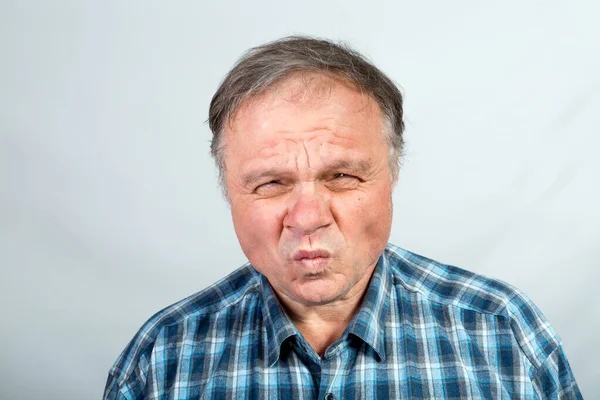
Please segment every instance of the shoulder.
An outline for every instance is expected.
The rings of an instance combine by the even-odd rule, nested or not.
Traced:
[[[420,301],[430,305],[458,310],[461,315],[476,314],[497,320],[503,320],[508,323],[523,353],[535,367],[540,366],[545,360],[560,344],[560,339],[538,307],[522,292],[510,284],[456,267],[438,262],[390,244],[387,246],[384,254],[390,265],[395,284],[418,297]]]
[[[260,289],[260,276],[256,270],[247,263],[222,279],[203,290],[171,305],[156,313],[145,322],[118,358],[108,374],[116,381],[123,381],[133,374],[140,374],[136,369],[142,369],[150,363],[151,354],[157,340],[167,341],[171,339],[162,336],[169,335],[173,332],[177,336],[182,334],[181,329],[192,326],[205,326],[220,314],[229,312],[242,302],[257,294]]]
[[[522,296],[521,292],[507,283],[453,266],[441,263],[393,245],[388,244],[385,253],[396,282],[410,291],[421,293],[427,300],[445,305],[450,305],[483,313],[494,314],[506,314],[511,301],[514,297]]]

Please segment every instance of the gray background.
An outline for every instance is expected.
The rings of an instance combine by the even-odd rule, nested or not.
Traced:
[[[395,195],[395,221],[391,241],[416,253],[514,283],[540,306],[559,333],[585,397],[600,398],[598,379],[600,300],[598,263],[600,231],[599,147],[600,101],[599,7],[596,2],[536,1],[371,2],[355,1],[250,2],[0,1],[0,299],[3,306],[0,331],[0,399],[99,399],[111,364],[144,321],[157,310],[207,286],[244,262],[208,154],[210,133],[205,122],[209,101],[221,78],[245,48],[288,34],[301,33],[344,39],[371,58],[402,86],[406,95],[407,153]]]

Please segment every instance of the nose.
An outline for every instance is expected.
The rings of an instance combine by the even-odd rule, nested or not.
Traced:
[[[309,235],[317,231],[330,225],[333,221],[333,217],[330,206],[330,199],[317,192],[312,184],[310,187],[305,187],[297,188],[295,194],[289,201],[288,208],[288,212],[283,221],[284,227],[292,231],[296,234],[303,236]]]

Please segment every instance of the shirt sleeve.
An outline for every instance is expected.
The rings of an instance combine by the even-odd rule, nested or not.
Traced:
[[[561,344],[546,359],[537,370],[533,380],[534,389],[538,392],[539,399],[564,400],[576,400],[583,399]]]
[[[102,399],[105,400],[115,400],[119,399],[120,400],[126,398],[122,396],[121,397],[118,385],[117,380],[113,374],[109,373],[104,392]]]
[[[113,372],[109,373],[102,400],[134,400],[143,399],[144,395],[137,381],[131,382],[126,382],[119,384],[117,377],[112,373]]]
[[[131,400],[144,399],[147,379],[150,368],[150,358],[154,347],[156,334],[154,329],[150,330],[142,328],[130,342],[125,349],[119,356],[109,372],[104,393],[103,400]]]

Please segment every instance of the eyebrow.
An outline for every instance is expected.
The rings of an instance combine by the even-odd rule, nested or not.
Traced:
[[[251,172],[243,176],[242,180],[243,186],[249,186],[256,182],[265,179],[263,178],[279,177],[282,175],[287,175],[287,173],[282,173],[281,169],[270,169],[262,171],[256,172]]]
[[[333,171],[346,171],[350,173],[363,175],[365,174],[369,174],[372,169],[371,163],[363,160],[352,161],[344,160],[339,160],[326,165],[323,169],[323,172],[319,173],[319,177],[325,176]],[[249,172],[243,176],[242,181],[243,186],[247,187],[253,185],[255,182],[264,180],[266,178],[275,178],[279,179],[293,174],[285,169],[276,168],[272,168],[263,171]]]
[[[372,166],[369,162],[362,160],[351,161],[345,160],[339,160],[327,165],[325,168],[325,171],[335,171],[344,170],[355,173],[362,174],[367,174],[372,170]]]

